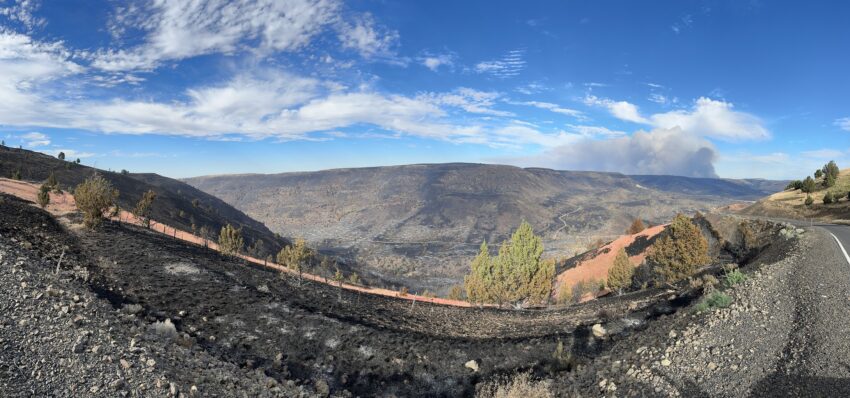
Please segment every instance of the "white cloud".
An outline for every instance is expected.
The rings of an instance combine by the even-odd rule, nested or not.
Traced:
[[[97,154],[89,152],[84,152],[78,151],[71,149],[47,149],[45,150],[39,150],[39,152],[47,154],[53,156],[57,156],[60,152],[65,154],[66,160],[72,161],[78,158],[81,159],[89,158],[97,156]]]
[[[38,132],[30,132],[20,136],[21,139],[25,141],[26,146],[31,147],[35,147],[46,146],[51,144],[50,137],[45,134]]]
[[[605,127],[598,126],[576,125],[568,125],[570,129],[586,137],[604,137],[608,138],[613,137],[617,137],[627,135],[627,133],[622,131],[612,130]]]
[[[562,107],[556,104],[552,103],[536,101],[528,101],[526,102],[522,102],[521,104],[535,107],[548,110],[552,112],[570,116],[578,117],[583,115],[583,113],[577,110]]]
[[[758,140],[770,138],[770,133],[762,124],[761,120],[754,116],[747,113],[736,111],[731,103],[702,97],[697,100],[693,108],[688,111],[679,110],[670,112],[652,115],[651,124],[657,127],[664,128],[679,127],[686,131],[700,135],[729,141],[742,140]]]
[[[716,151],[711,143],[706,140],[677,128],[671,129],[655,129],[649,132],[639,131],[631,135],[598,140],[587,138],[548,150],[539,155],[511,160],[525,166],[537,166],[557,169],[620,172],[628,174],[658,174],[681,175],[695,177],[716,177],[713,164],[717,157]]]
[[[144,43],[128,49],[99,50],[92,55],[92,66],[107,71],[153,70],[166,61],[175,61],[207,54],[233,54],[243,50],[257,55],[300,50],[305,48],[313,38],[325,31],[335,31],[344,48],[353,49],[365,57],[386,56],[398,38],[398,34],[377,25],[369,14],[346,14],[349,18],[343,18],[343,6],[339,0],[243,0],[177,1],[155,0],[149,3],[135,4],[121,8],[110,24],[109,31],[119,37],[132,28],[145,32]]]
[[[601,98],[591,95],[586,95],[583,101],[587,106],[601,106],[607,108],[612,115],[619,119],[636,123],[646,124],[650,123],[647,119],[641,116],[636,105],[630,103],[625,101],[614,101],[609,99]]]
[[[475,90],[470,88],[461,87],[449,93],[431,93],[420,95],[420,99],[431,102],[435,104],[456,107],[471,113],[481,114],[506,117],[515,115],[510,112],[497,110],[492,108],[495,103],[501,96],[500,93]]]
[[[835,121],[834,124],[843,130],[848,131],[850,131],[850,117],[846,117],[844,118],[840,118]]]
[[[391,48],[398,40],[398,33],[394,31],[383,29],[376,25],[371,15],[367,14],[355,19],[354,23],[342,22],[339,36],[344,47],[356,50],[365,57],[382,56],[389,56],[391,53]]]
[[[825,149],[814,150],[806,151],[801,152],[801,155],[808,158],[828,160],[831,159],[841,158],[847,154],[847,152],[838,150],[825,148]]]
[[[44,25],[47,22],[42,18],[35,17],[33,13],[38,6],[38,2],[34,0],[15,0],[8,6],[0,7],[0,16],[6,17],[8,20],[20,23],[22,25],[28,30]]]
[[[498,60],[483,61],[475,65],[474,70],[475,72],[483,74],[489,74],[498,78],[508,78],[517,76],[525,67],[526,63],[524,59],[525,51],[520,49],[508,51],[508,53]]]
[[[454,65],[454,56],[451,54],[439,54],[435,55],[431,54],[427,54],[419,59],[422,65],[435,72],[441,67],[450,67]]]
[[[750,114],[734,110],[733,104],[704,97],[697,99],[690,110],[677,110],[664,113],[653,114],[648,118],[641,115],[636,105],[623,101],[616,101],[591,95],[587,95],[584,99],[584,103],[589,106],[599,106],[607,108],[611,115],[619,119],[666,129],[677,127],[694,134],[730,141],[741,140],[758,140],[770,138],[770,133],[762,124],[761,120]]]

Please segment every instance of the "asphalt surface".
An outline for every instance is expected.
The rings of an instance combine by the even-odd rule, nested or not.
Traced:
[[[833,236],[837,238],[845,248],[850,248],[850,227],[830,224],[816,224],[809,229],[813,244],[802,254],[799,264],[792,271],[786,287],[794,306],[791,330],[781,354],[773,366],[774,371],[753,386],[750,396],[839,397],[850,397],[850,264]]]

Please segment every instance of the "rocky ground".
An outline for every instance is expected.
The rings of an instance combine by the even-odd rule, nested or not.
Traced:
[[[843,331],[850,330],[850,289],[847,282],[850,278],[850,268],[837,250],[831,236],[822,228],[806,228],[806,233],[789,233],[787,244],[773,245],[760,255],[757,261],[743,268],[749,279],[725,290],[734,300],[729,307],[697,313],[691,309],[658,319],[648,328],[637,333],[612,337],[608,348],[592,361],[566,377],[567,383],[554,381],[551,388],[566,395],[599,396],[717,397],[762,396],[850,396],[850,345]]]
[[[0,396],[372,396],[470,396],[483,382],[526,370],[556,396],[711,396],[770,395],[778,385],[791,392],[795,382],[822,385],[825,391],[842,391],[845,368],[834,356],[849,357],[833,347],[847,347],[841,341],[846,315],[848,267],[842,268],[819,228],[768,245],[755,262],[741,268],[750,279],[725,291],[735,300],[729,308],[695,314],[690,305],[700,297],[675,290],[650,290],[557,310],[525,311],[451,308],[359,294],[279,275],[136,227],[108,224],[96,232],[81,231],[72,216],[58,222],[48,214],[15,198],[3,197],[0,215]],[[799,264],[837,264],[821,267],[801,267]]]
[[[6,223],[0,230],[0,333],[0,396],[5,397],[84,397],[149,396],[153,397],[194,396],[258,397],[263,396],[307,396],[310,391],[216,359],[197,347],[186,343],[186,339],[169,324],[150,324],[135,315],[136,307],[115,308],[93,292],[88,281],[90,274],[79,262],[80,258],[55,232],[58,227],[51,218],[42,218],[21,233]],[[57,264],[60,257],[64,260],[56,274]]]

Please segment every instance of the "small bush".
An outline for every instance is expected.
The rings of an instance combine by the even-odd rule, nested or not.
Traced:
[[[357,273],[353,273],[349,275],[348,282],[353,285],[360,285],[363,283],[362,282],[358,274]]]
[[[728,295],[722,292],[716,291],[706,297],[697,304],[694,309],[697,313],[703,312],[714,309],[721,308],[725,308],[732,304],[732,298]]]
[[[49,197],[50,188],[46,184],[42,184],[40,188],[37,197],[37,201],[41,208],[45,208],[50,202],[50,195]]]
[[[806,200],[805,198],[804,204],[807,206],[811,206],[814,202],[814,200],[811,195],[807,195]]]
[[[462,286],[460,285],[456,285],[452,286],[448,294],[447,298],[451,300],[463,300],[464,298],[464,290]]]
[[[824,195],[823,199],[823,203],[826,204],[830,204],[834,202],[835,200],[834,196],[833,196],[832,192],[828,192]]]
[[[20,168],[16,168],[10,175],[11,179],[16,180],[20,180],[22,179],[22,175],[21,170]]]
[[[558,292],[556,299],[556,303],[560,305],[568,304],[573,301],[573,292],[571,287],[566,285],[562,284]]]
[[[646,228],[644,224],[641,219],[637,218],[635,219],[634,219],[630,227],[627,229],[626,233],[630,235],[633,235],[641,232]]]
[[[530,373],[520,373],[510,378],[503,378],[477,385],[475,398],[549,398],[554,396],[550,389],[549,383],[544,381],[536,381],[532,379]]]
[[[99,174],[94,174],[74,189],[74,196],[77,207],[84,213],[84,224],[89,228],[94,228],[98,226],[104,218],[104,213],[109,209],[114,206],[119,195],[118,190],[113,188],[109,182]]]
[[[743,282],[747,279],[746,275],[739,270],[735,269],[726,273],[725,278],[726,285],[730,287],[742,282]]]
[[[144,226],[149,228],[151,219],[150,217],[151,211],[151,206],[157,195],[154,191],[149,190],[143,194],[142,198],[140,198],[132,212],[142,223]]]
[[[235,255],[240,253],[244,246],[244,241],[241,235],[241,229],[237,229],[228,223],[225,227],[222,227],[218,242],[220,252],[225,255]]]
[[[177,331],[175,326],[170,319],[166,319],[165,321],[161,322],[158,321],[152,324],[152,328],[155,334],[163,338],[172,339],[177,337]]]
[[[409,292],[407,287],[401,287],[398,292],[398,296],[401,297],[405,297],[408,295],[408,291]]]

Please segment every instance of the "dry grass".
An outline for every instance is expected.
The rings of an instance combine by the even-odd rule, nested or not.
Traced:
[[[532,379],[530,373],[519,373],[510,378],[504,378],[479,385],[476,392],[476,398],[549,398],[554,396],[550,390],[550,386],[548,381],[536,381]]]
[[[817,186],[816,191],[811,193],[812,198],[816,204],[823,203],[823,197],[827,192],[831,192],[835,195],[839,195],[839,201],[847,201],[847,192],[850,191],[850,169],[845,169],[840,171],[835,185],[830,188],[824,188],[822,184],[824,178],[816,179]],[[789,205],[803,205],[807,194],[799,190],[785,190],[787,191],[778,192],[769,196],[766,201],[777,202]]]

